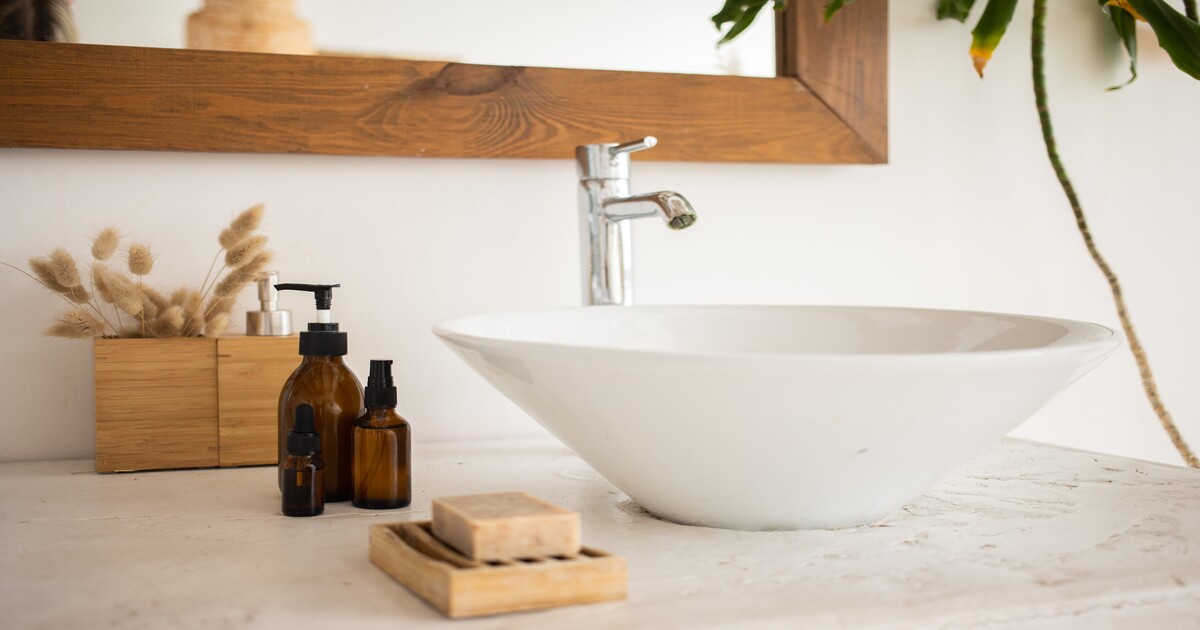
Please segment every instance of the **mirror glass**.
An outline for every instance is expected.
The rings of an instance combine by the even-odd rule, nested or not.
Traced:
[[[709,19],[720,7],[723,0],[606,0],[602,2],[559,0],[440,0],[435,2],[408,0],[294,0],[294,14],[309,24],[313,47],[322,54],[369,55],[482,64],[774,77],[774,25],[770,15],[762,15],[737,41],[717,49],[719,35]],[[174,48],[185,46],[187,16],[203,7],[203,0],[75,0],[72,4],[80,43]],[[242,0],[242,5],[288,5],[290,0]]]

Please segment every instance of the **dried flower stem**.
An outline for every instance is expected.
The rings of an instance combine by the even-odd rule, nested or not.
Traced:
[[[218,250],[211,263],[204,280],[201,285],[202,299],[207,296],[208,291],[212,288],[208,286],[210,279],[218,261],[221,259],[222,255],[225,251],[223,247]],[[216,281],[216,278],[212,278],[214,285]],[[220,272],[218,271],[217,275],[219,276]]]
[[[89,278],[82,277],[78,263],[64,247],[55,248],[49,255],[28,259],[28,270],[0,261],[4,265],[21,272],[67,303],[69,308],[59,314],[45,332],[50,335],[75,338],[106,336],[137,338],[159,338],[204,335],[216,338],[229,324],[237,293],[273,258],[265,248],[268,237],[254,233],[260,224],[264,209],[261,203],[238,214],[218,237],[220,245],[199,288],[180,287],[168,297],[153,288],[144,278],[153,270],[155,258],[148,244],[134,241],[126,250],[126,271],[112,268],[105,262],[117,252],[123,238],[116,228],[106,227],[92,237],[91,252],[93,259],[87,269]],[[103,303],[113,306],[115,319],[111,320],[104,313]],[[134,318],[135,322],[127,325],[121,312]],[[223,256],[224,264],[218,270],[217,265]]]
[[[142,293],[142,280],[140,276],[138,278],[138,287],[139,299],[143,300],[142,306],[139,312],[138,319],[139,317],[141,328],[141,335],[144,339],[146,335],[145,306],[145,299]]]
[[[37,277],[20,268],[0,260],[0,265],[3,265],[19,272],[36,282],[61,299],[70,306],[77,307],[80,304],[69,299],[53,287],[50,286]],[[119,329],[113,326],[98,308],[89,303],[85,303],[82,305],[92,308],[103,321],[110,328],[116,333]]]

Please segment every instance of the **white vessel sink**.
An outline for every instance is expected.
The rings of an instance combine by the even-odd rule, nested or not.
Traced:
[[[750,530],[848,527],[871,523],[891,513],[1029,417],[1063,387],[1092,369],[1120,344],[1115,332],[1099,325],[1059,319],[973,312],[893,308],[773,306],[597,306],[463,317],[441,323],[433,330],[466,362],[625,493],[655,515],[680,523]]]

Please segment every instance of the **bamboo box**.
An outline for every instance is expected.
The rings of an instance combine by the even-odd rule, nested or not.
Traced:
[[[273,464],[277,462],[278,393],[299,362],[296,337],[263,337],[231,336],[216,338],[126,339],[95,339],[93,349],[95,409],[95,465],[98,472]]]

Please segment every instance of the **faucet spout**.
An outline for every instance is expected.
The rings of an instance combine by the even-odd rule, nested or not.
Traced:
[[[687,199],[678,193],[671,191],[659,191],[624,197],[615,197],[607,199],[602,204],[605,217],[611,221],[648,217],[657,215],[673,230],[685,229],[695,223],[696,214]]]
[[[579,181],[579,205],[583,299],[585,304],[600,305],[626,305],[632,303],[632,232],[630,219],[657,216],[673,231],[690,227],[696,221],[696,214],[687,199],[672,190],[633,195],[629,193],[630,153],[653,147],[657,141],[649,136],[625,144],[609,143],[578,146],[576,152]]]

